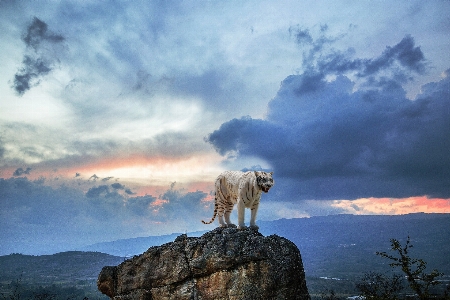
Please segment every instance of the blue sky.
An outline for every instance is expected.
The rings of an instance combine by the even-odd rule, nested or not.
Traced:
[[[274,171],[275,187],[263,197],[259,219],[263,220],[343,213],[374,214],[395,214],[413,212],[449,212],[450,186],[450,78],[450,2],[442,1],[255,1],[0,1],[0,201],[1,254],[16,252],[38,254],[67,250],[93,243],[123,238],[210,229],[199,221],[211,218],[213,180],[223,170],[261,169]]]

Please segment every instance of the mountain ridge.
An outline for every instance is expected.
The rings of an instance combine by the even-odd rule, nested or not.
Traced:
[[[301,251],[307,276],[345,277],[350,273],[360,273],[370,268],[374,271],[385,271],[389,268],[383,265],[384,261],[379,257],[375,255],[375,251],[389,251],[390,245],[390,239],[394,238],[404,242],[409,235],[414,248],[411,254],[417,258],[422,258],[428,262],[428,268],[435,268],[446,274],[450,274],[450,262],[444,258],[450,257],[450,214],[436,214],[415,213],[404,215],[351,215],[347,214],[291,219],[281,219],[273,221],[259,221],[260,231],[263,235],[277,234],[292,241]],[[85,252],[104,253],[113,256],[117,260],[143,253],[150,247],[164,244],[172,241],[181,234],[174,233],[169,235],[142,237],[95,244],[76,250]],[[191,237],[198,237],[207,231],[200,231],[186,234]],[[0,256],[0,265],[7,267],[1,259],[7,256]],[[37,257],[41,256],[25,255],[21,258]],[[52,257],[51,255],[42,255],[42,259]],[[62,253],[75,253],[77,251],[59,252]]]
[[[352,291],[352,282],[356,282],[364,274],[370,271],[384,273],[391,270],[386,260],[376,255],[376,251],[390,251],[390,239],[395,238],[403,244],[409,235],[413,246],[410,252],[411,257],[420,258],[427,262],[427,273],[435,268],[447,275],[450,275],[450,229],[450,214],[429,214],[417,213],[406,215],[389,216],[379,215],[336,215],[297,219],[281,219],[274,221],[259,222],[260,233],[266,236],[273,234],[283,237],[293,242],[300,250],[308,286],[311,291],[318,293],[325,288]],[[68,251],[54,254],[37,256],[18,254],[0,256],[0,291],[9,289],[11,283],[20,281],[22,285],[38,285],[48,286],[54,283],[86,289],[93,293],[96,289],[96,276],[103,266],[117,265],[125,260],[124,255],[113,255],[97,252]],[[147,237],[119,240],[124,244],[129,243],[129,247],[133,248],[133,241],[141,243],[138,247],[146,247],[139,254],[144,252],[157,242],[163,244],[174,241],[177,234],[155,237]],[[201,232],[187,233],[187,237],[201,234]],[[126,254],[130,254],[130,249],[126,249]],[[96,299],[94,295],[87,298]]]
[[[259,221],[260,232],[265,235],[277,234],[290,240],[296,244],[302,253],[307,274],[314,276],[342,276],[338,263],[327,266],[326,262],[333,258],[337,261],[348,261],[347,265],[348,269],[360,273],[367,265],[374,265],[374,261],[384,262],[375,255],[375,251],[387,251],[390,247],[390,239],[395,238],[403,242],[409,235],[414,246],[413,254],[425,259],[429,256],[429,267],[438,269],[450,275],[450,263],[445,261],[442,257],[450,257],[450,229],[450,214],[434,213],[413,213],[402,215],[358,215],[344,214],[325,216],[316,216],[308,218],[281,219],[273,221]],[[84,249],[92,251],[97,251],[123,257],[128,257],[142,253],[149,247],[163,244],[174,240],[178,234],[144,237],[94,244]],[[196,238],[207,231],[200,231],[186,234]],[[333,274],[324,274],[327,269],[334,269]],[[352,258],[356,259],[359,263],[352,262]]]

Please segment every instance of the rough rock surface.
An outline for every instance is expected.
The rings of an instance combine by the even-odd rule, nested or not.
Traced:
[[[161,299],[310,299],[306,285],[304,270],[299,250],[293,243],[286,239],[275,235],[265,237],[257,231],[249,229],[239,230],[232,228],[217,228],[199,237],[188,237],[182,234],[172,242],[156,247],[149,248],[145,253],[125,261],[118,266],[104,267],[99,275],[97,284],[100,291],[112,299],[119,300],[138,299],[142,300]]]

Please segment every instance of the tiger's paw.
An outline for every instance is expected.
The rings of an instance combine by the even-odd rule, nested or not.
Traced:
[[[239,230],[243,230],[247,228],[247,226],[243,225],[242,226],[241,225],[237,226],[238,231]]]

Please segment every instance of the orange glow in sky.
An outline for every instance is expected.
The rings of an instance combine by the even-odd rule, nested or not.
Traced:
[[[89,177],[95,174],[100,177],[106,177],[111,176],[128,181],[133,181],[150,185],[166,185],[172,182],[181,182],[186,183],[196,181],[211,181],[222,171],[216,166],[221,157],[217,154],[213,153],[211,154],[202,154],[195,156],[179,158],[155,157],[147,157],[137,156],[124,159],[116,158],[111,158],[105,159],[94,164],[89,164],[68,170],[67,175],[72,176],[76,173],[79,173],[85,177]]]
[[[352,214],[364,215],[367,214],[384,214],[393,215],[413,213],[421,212],[428,213],[450,213],[450,199],[428,198],[424,196],[419,197],[411,197],[398,199],[390,198],[363,198],[355,200],[339,200],[333,201],[332,207],[341,208]]]
[[[64,170],[51,170],[47,168],[32,169],[29,173],[21,175],[33,180],[45,178],[45,184],[56,187],[62,184],[75,185],[86,191],[92,186],[97,186],[103,184],[108,184],[109,181],[102,182],[103,178],[112,177],[111,182],[118,181],[134,192],[133,196],[139,196],[150,195],[157,198],[168,190],[172,183],[176,183],[175,188],[183,193],[201,191],[208,194],[202,201],[207,205],[214,201],[213,191],[215,178],[222,170],[217,167],[220,156],[213,154],[211,155],[202,155],[185,158],[170,158],[156,157],[152,158],[140,156],[130,157],[126,159],[108,158],[101,161],[89,163],[75,168],[68,168]],[[333,200],[330,206],[342,209],[347,213],[360,215],[381,214],[395,215],[421,212],[428,213],[450,213],[450,199],[429,198],[425,196],[398,198],[362,198],[354,200]],[[4,178],[11,178],[15,168],[3,168],[0,175]],[[157,199],[152,204],[152,208],[156,209],[167,204],[167,200]],[[98,177],[97,181],[88,180],[94,173]],[[81,175],[75,177],[76,172]]]

